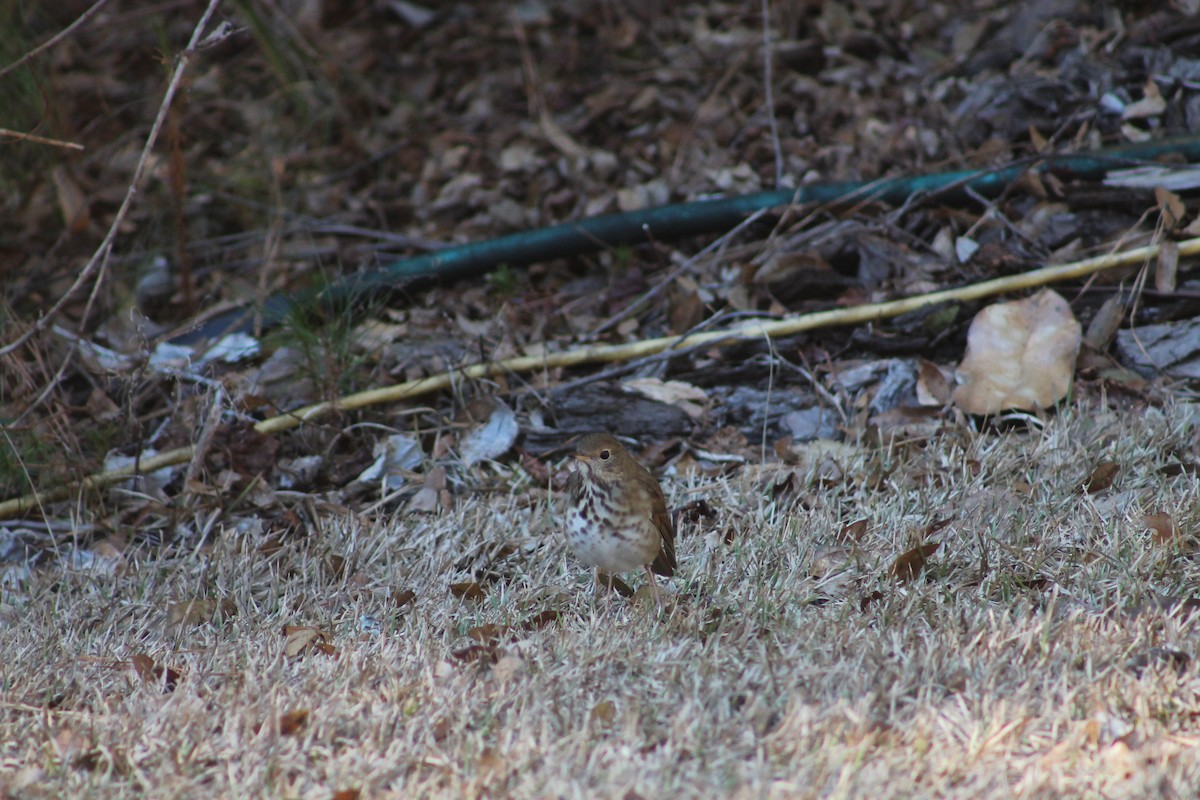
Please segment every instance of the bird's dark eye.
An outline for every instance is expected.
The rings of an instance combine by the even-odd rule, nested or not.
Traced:
[[[602,450],[599,455],[601,460],[608,460],[610,457],[610,450]]]

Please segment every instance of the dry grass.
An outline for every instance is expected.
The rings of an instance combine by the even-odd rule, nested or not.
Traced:
[[[1200,572],[1190,548],[1155,543],[1140,516],[1161,508],[1188,533],[1197,529],[1197,477],[1159,469],[1197,454],[1197,414],[1191,405],[1127,416],[1064,414],[1041,432],[978,436],[950,431],[922,448],[847,449],[840,461],[847,480],[814,492],[815,509],[784,508],[768,491],[776,468],[748,469],[723,482],[668,476],[663,483],[675,505],[703,496],[722,513],[714,529],[683,534],[671,609],[592,597],[586,572],[564,552],[546,496],[518,486],[509,496],[461,493],[453,513],[377,521],[325,519],[323,539],[262,556],[255,526],[222,530],[205,549],[145,560],[132,553],[72,569],[46,568],[4,589],[0,789],[21,797],[331,797],[337,790],[360,789],[362,797],[699,797],[1192,797],[1200,786],[1200,680],[1194,660],[1178,673],[1165,659],[1137,674],[1128,661],[1168,650],[1196,652],[1195,619],[1150,601],[1191,596]],[[469,579],[463,548],[482,557],[498,542],[518,545],[480,603],[451,597],[449,582]],[[922,576],[904,585],[887,576],[889,563],[941,517],[953,522],[933,535],[943,543]],[[166,620],[172,602],[227,595],[239,612],[226,622],[177,627]],[[316,625],[329,633],[335,653],[286,656],[284,624]],[[514,626],[477,662],[454,656],[473,643],[466,632],[486,622]],[[128,663],[139,652],[182,673],[173,693],[139,676]],[[1086,497],[1074,488],[1103,459],[1122,466],[1113,489]],[[872,522],[856,548],[836,542],[842,525],[863,516]],[[525,631],[520,624],[551,607],[562,611],[557,622]],[[396,609],[392,589],[412,589],[417,599]],[[307,723],[288,731],[288,713],[305,710]],[[330,553],[346,558],[344,575],[327,567]],[[363,627],[364,616],[382,623],[377,634]],[[800,470],[808,486],[817,466]]]

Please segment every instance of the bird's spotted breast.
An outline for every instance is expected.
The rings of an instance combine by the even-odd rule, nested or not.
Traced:
[[[671,575],[674,567],[673,533],[661,490],[654,478],[624,450],[618,441],[607,435],[593,435],[582,439],[576,447],[577,466],[569,478],[565,524],[568,546],[581,561],[610,573],[648,566],[660,574]]]

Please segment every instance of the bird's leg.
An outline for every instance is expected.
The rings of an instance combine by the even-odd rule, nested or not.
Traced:
[[[610,605],[612,602],[613,585],[614,577],[612,573],[606,573],[598,567],[595,570],[595,595],[605,594],[604,602]],[[607,593],[604,592],[606,585],[602,576],[607,576]]]
[[[660,612],[663,607],[662,599],[652,570],[649,564],[644,567],[652,595]]]

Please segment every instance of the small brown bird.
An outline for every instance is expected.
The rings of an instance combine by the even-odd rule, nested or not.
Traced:
[[[583,436],[578,442],[574,454],[578,466],[567,482],[569,498],[566,520],[568,546],[580,560],[609,574],[609,587],[611,591],[613,574],[641,567],[645,568],[655,601],[661,603],[653,573],[669,577],[674,574],[676,564],[674,543],[675,531],[661,487],[648,470],[633,458],[623,445],[610,434],[594,433]]]

